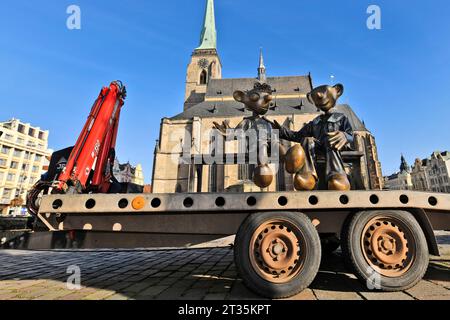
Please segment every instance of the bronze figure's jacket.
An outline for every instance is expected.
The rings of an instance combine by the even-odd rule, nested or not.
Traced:
[[[286,140],[301,143],[307,155],[306,164],[304,169],[313,173],[316,178],[318,177],[315,168],[316,154],[321,154],[325,155],[327,164],[326,167],[326,176],[329,177],[335,174],[346,174],[340,152],[331,147],[329,142],[327,133],[338,131],[344,132],[348,142],[347,148],[353,144],[354,137],[353,130],[347,117],[341,113],[334,113],[324,114],[319,116],[312,121],[306,124],[300,131],[296,132],[290,130],[282,127],[280,131],[280,138]]]

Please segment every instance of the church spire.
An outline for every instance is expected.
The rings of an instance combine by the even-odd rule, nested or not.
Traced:
[[[264,61],[262,47],[260,50],[259,64],[258,69],[258,80],[262,82],[266,82],[266,68],[264,64]]]
[[[401,162],[400,171],[401,173],[406,172],[410,172],[410,168],[403,154],[401,156]]]
[[[206,49],[217,49],[217,35],[215,21],[214,0],[207,0],[204,21],[200,39],[200,44],[197,50]]]

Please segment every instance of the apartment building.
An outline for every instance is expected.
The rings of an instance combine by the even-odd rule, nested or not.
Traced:
[[[2,215],[18,215],[27,214],[24,208],[27,192],[40,178],[44,167],[48,165],[48,160],[52,152],[48,148],[48,140],[49,132],[38,127],[33,127],[28,123],[24,123],[17,119],[11,119],[10,121],[0,122],[0,210]]]

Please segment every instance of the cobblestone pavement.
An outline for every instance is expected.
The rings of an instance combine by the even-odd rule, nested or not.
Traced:
[[[240,300],[261,298],[245,288],[241,281],[237,276],[231,247],[219,248],[166,250],[132,250],[124,251],[114,250],[92,251],[0,251],[0,300],[13,299],[36,299],[40,300],[109,299],[115,300],[136,299],[221,299]],[[446,256],[433,258],[424,280],[415,287],[402,292],[390,293],[373,292],[364,287],[354,276],[345,269],[339,253],[324,257],[320,272],[310,288],[290,299],[304,300],[331,299],[359,300],[396,299],[441,299],[450,300],[450,249],[445,245]],[[70,275],[67,271],[69,266],[79,266],[81,273],[81,290],[71,290],[67,289],[67,280]]]

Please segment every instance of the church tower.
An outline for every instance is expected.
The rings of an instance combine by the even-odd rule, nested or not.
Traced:
[[[212,79],[222,79],[222,67],[220,59],[217,52],[217,35],[215,23],[214,0],[207,0],[204,20],[199,45],[192,54],[190,62],[187,69],[186,84],[184,110],[186,110],[194,105],[204,101],[208,83]]]

